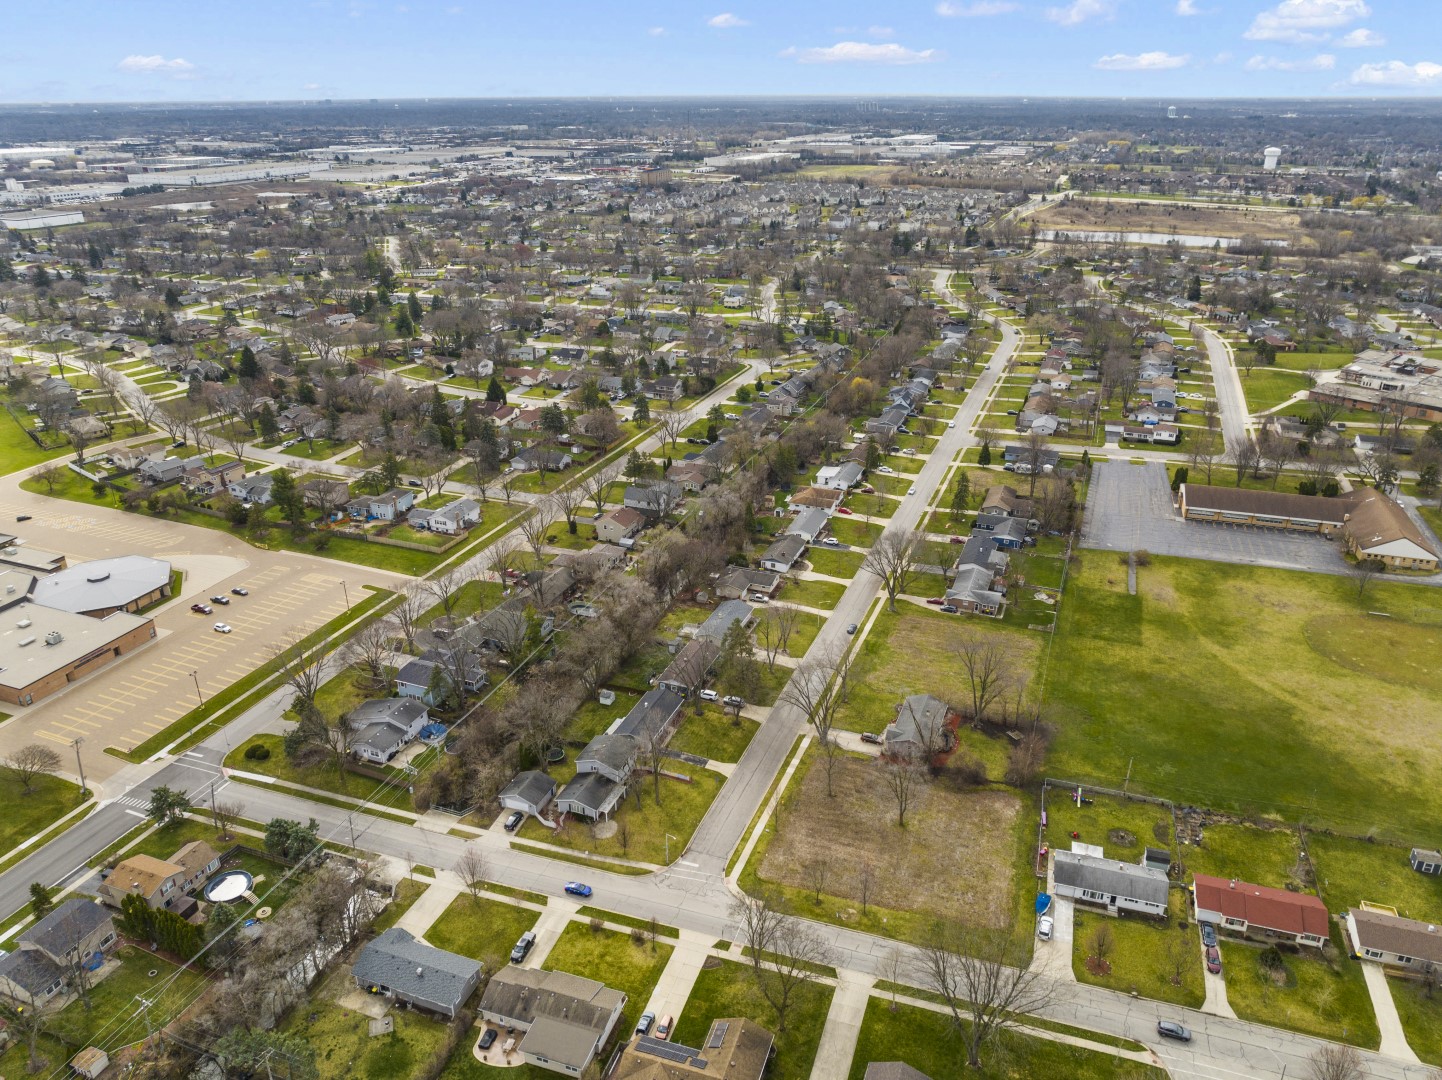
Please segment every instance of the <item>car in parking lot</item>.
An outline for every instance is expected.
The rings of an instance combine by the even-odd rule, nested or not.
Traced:
[[[1054,927],[1054,921],[1052,916],[1044,915],[1039,918],[1037,925],[1037,936],[1042,940],[1050,940],[1052,936]]]
[[[642,1014],[637,1023],[634,1032],[637,1036],[643,1036],[649,1034],[657,1016],[652,1012],[648,1011]]]
[[[944,605],[945,601],[942,597],[933,597],[931,598],[927,598],[925,602],[930,605],[934,605],[939,606]]]
[[[849,624],[846,630],[847,635],[855,635],[859,625],[853,622]]]
[[[498,1035],[497,1029],[493,1028],[487,1028],[478,1042],[478,1049],[484,1051],[494,1044]]]
[[[207,615],[213,614],[213,608],[206,604],[197,602],[191,605],[190,611]]]
[[[727,695],[722,700],[722,704],[728,707],[737,708],[744,707],[746,703],[744,699],[735,695]]]
[[[230,590],[233,595],[244,597],[249,595],[248,589],[238,586]]]
[[[719,701],[720,696],[717,691],[710,689],[704,689],[699,692],[699,696],[703,701],[714,702]]]
[[[861,741],[873,745],[882,745],[884,741],[882,735],[871,732],[862,732],[860,736]]]
[[[593,891],[591,887],[583,883],[575,881],[568,881],[564,887],[564,891],[568,894],[583,897],[590,897]]]
[[[1204,946],[1211,947],[1217,945],[1217,939],[1214,925],[1208,922],[1201,922],[1200,927],[1201,939]]]
[[[505,831],[513,832],[523,823],[525,815],[521,810],[514,810],[507,818],[504,824]]]
[[[1183,1042],[1190,1042],[1192,1037],[1190,1030],[1178,1022],[1167,1020],[1160,1020],[1157,1025],[1158,1034],[1163,1037]]]
[[[1206,948],[1205,953],[1206,968],[1209,973],[1218,974],[1222,973],[1222,962],[1219,950],[1217,946],[1213,945]]]
[[[230,601],[229,597],[220,594],[209,597],[210,603],[224,606],[229,605]]]
[[[840,546],[840,541],[833,537],[828,537],[823,540],[823,545],[834,547]]]
[[[213,625],[213,630],[218,633],[227,634],[231,633],[233,628],[230,625],[223,622],[218,622]]]

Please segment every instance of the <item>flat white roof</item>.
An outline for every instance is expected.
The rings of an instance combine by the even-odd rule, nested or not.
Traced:
[[[19,690],[54,672],[71,667],[137,627],[147,625],[152,620],[118,611],[101,620],[43,606],[28,600],[0,612],[0,684]],[[58,632],[60,641],[47,645],[47,636]]]

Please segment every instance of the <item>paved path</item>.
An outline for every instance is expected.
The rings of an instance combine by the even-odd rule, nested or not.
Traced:
[[[682,928],[680,937],[644,1009],[654,1014],[658,1019],[669,1014],[679,1018],[686,1005],[695,982],[700,973],[715,939],[709,935]]]
[[[549,898],[546,909],[542,913],[533,927],[537,940],[522,966],[530,968],[542,967],[551,950],[581,906],[567,899],[553,896]]]
[[[1360,962],[1381,1035],[1379,1051],[1383,1055],[1405,1061],[1416,1062],[1420,1060],[1407,1042],[1390,988],[1387,983],[1387,977],[1378,965],[1368,962]]]
[[[842,970],[839,975],[809,1080],[846,1080],[850,1072],[853,1058],[875,978],[858,972]]]
[[[464,887],[454,873],[439,870],[437,878],[400,918],[395,925],[421,939],[462,892]]]
[[[1202,960],[1205,996],[1201,1011],[1215,1015],[1236,1019],[1236,1015],[1228,1001],[1224,974],[1212,974],[1205,969],[1205,948],[1198,933],[1197,941]]]

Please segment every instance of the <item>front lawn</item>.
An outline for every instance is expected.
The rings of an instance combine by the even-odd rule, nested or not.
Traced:
[[[1289,371],[1257,367],[1249,373],[1240,371],[1240,380],[1249,411],[1255,414],[1271,409],[1286,401],[1295,394],[1309,388],[1312,384],[1307,376]]]
[[[1199,941],[1194,924],[1178,930],[1174,920],[1186,917],[1186,895],[1180,890],[1171,890],[1171,917],[1165,921],[1130,915],[1114,918],[1077,907],[1074,917],[1073,970],[1078,980],[1125,993],[1135,992],[1143,996],[1191,1008],[1199,1007],[1204,999],[1203,973]],[[1094,974],[1087,961],[1093,954],[1093,936],[1100,926],[1111,930],[1114,945],[1106,958],[1110,966],[1110,974]],[[1184,937],[1187,952],[1180,983],[1175,982],[1176,969],[1171,960],[1172,938]]]
[[[1343,950],[1341,929],[1334,926],[1329,959],[1318,955],[1316,950],[1301,947],[1299,952],[1280,952],[1280,969],[1268,970],[1261,962],[1263,947],[1223,937],[1221,944],[1228,989],[1228,1001],[1239,1018],[1375,1050],[1381,1040],[1360,964],[1350,959]]]
[[[1421,1060],[1429,1065],[1442,1066],[1442,994],[1435,990],[1429,992],[1420,981],[1394,978],[1387,978],[1388,984],[1401,1021],[1408,1044]]]
[[[598,981],[627,995],[628,1000],[613,1038],[628,1039],[674,949],[669,944],[647,941],[638,945],[633,935],[605,929],[592,929],[589,925],[572,922],[565,929],[548,955],[544,965],[547,969],[565,971]]]
[[[42,774],[34,778],[30,792],[26,793],[21,782],[0,770],[0,797],[9,808],[0,822],[0,857],[12,850],[16,845],[49,827],[65,814],[88,800],[81,798],[79,785],[55,776]],[[66,767],[62,756],[62,770]]]
[[[253,737],[234,749],[224,760],[227,768],[264,775],[322,791],[372,801],[378,805],[407,810],[412,809],[413,803],[404,783],[394,784],[382,790],[380,782],[367,776],[341,771],[336,765],[333,757],[326,758],[321,764],[305,767],[298,766],[287,756],[282,735],[261,734]],[[266,746],[270,755],[262,760],[245,757],[245,751],[254,745]]]
[[[734,724],[730,712],[713,704],[706,704],[699,715],[688,714],[669,744],[671,749],[722,762],[737,762],[760,726],[756,722],[742,715]]]
[[[834,991],[830,986],[815,982],[807,983],[796,992],[787,1013],[785,1031],[780,1029],[775,1012],[757,987],[753,968],[747,964],[711,958],[698,976],[684,1010],[677,1020],[673,1040],[686,1046],[703,1047],[713,1020],[734,1017],[751,1019],[771,1031],[776,1038],[775,1055],[767,1074],[773,1080],[806,1080],[810,1075]]]
[[[1031,1080],[1047,1076],[1072,1080],[1165,1080],[1167,1073],[1160,1069],[1101,1052],[1073,1046],[1014,1030],[1003,1031],[998,1045],[984,1050],[980,1070],[967,1067],[965,1048],[960,1035],[954,1027],[950,1015],[906,1005],[893,1005],[875,996],[868,1002],[848,1080],[863,1080],[868,1062],[879,1061],[902,1061],[935,1080]]]
[[[482,962],[488,972],[496,971],[508,961],[510,951],[522,933],[532,928],[539,917],[537,912],[520,906],[464,893],[455,899],[422,936],[432,945]]]
[[[781,600],[804,606],[827,610],[834,608],[844,594],[846,586],[834,582],[815,580],[790,580],[783,586],[778,595]]]
[[[860,552],[839,550],[812,546],[804,553],[804,557],[814,572],[831,577],[850,581],[859,571],[864,557]]]

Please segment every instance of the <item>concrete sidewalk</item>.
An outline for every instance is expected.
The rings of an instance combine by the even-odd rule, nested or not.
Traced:
[[[682,929],[680,938],[654,988],[645,1010],[653,1013],[658,1019],[668,1014],[679,1017],[686,1005],[698,976],[707,958],[714,939],[709,936]]]
[[[463,887],[453,874],[442,872],[438,877],[398,920],[395,925],[422,939],[434,923],[463,891]]]
[[[530,968],[541,968],[562,933],[579,909],[580,905],[570,901],[552,897],[532,929],[538,939],[522,966]]]
[[[840,970],[837,982],[809,1080],[844,1080],[849,1075],[861,1027],[875,980],[873,976],[849,970]]]
[[[1386,976],[1378,965],[1362,960],[1361,966],[1381,1034],[1379,1053],[1412,1064],[1421,1061],[1407,1042]]]

